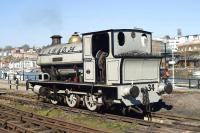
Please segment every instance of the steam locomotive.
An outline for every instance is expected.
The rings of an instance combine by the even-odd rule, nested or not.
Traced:
[[[82,34],[82,39],[77,32],[72,35],[67,43],[61,43],[61,36],[57,35],[52,36],[52,44],[41,51],[38,58],[37,63],[41,68],[42,72],[39,76],[39,81],[27,81],[32,87],[33,91],[44,97],[48,98],[54,104],[61,102],[65,103],[70,107],[84,106],[91,111],[99,110],[97,109],[104,107],[109,108],[113,106],[123,107],[123,110],[132,110],[138,112],[142,112],[144,106],[148,106],[159,101],[161,97],[161,95],[165,93],[170,94],[173,89],[171,84],[161,82],[160,77],[160,64],[162,57],[158,55],[154,55],[152,52],[152,36],[151,32],[138,29],[111,29],[102,31],[86,33]]]

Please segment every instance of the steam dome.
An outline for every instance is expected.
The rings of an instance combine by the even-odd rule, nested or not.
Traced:
[[[81,39],[80,35],[76,32],[74,32],[74,33],[69,39],[68,43],[81,43]]]

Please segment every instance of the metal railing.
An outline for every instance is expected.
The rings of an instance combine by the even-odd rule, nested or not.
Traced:
[[[200,89],[200,79],[196,78],[174,78],[174,80],[175,86],[186,87],[190,89],[193,88]],[[8,75],[8,83],[10,86],[10,88],[15,85],[16,86],[16,90],[17,88],[18,90],[19,82],[23,80],[23,76],[22,78],[23,74],[22,76],[21,74],[19,78],[17,78],[14,76]],[[33,80],[37,80],[39,79],[39,75],[24,75],[25,82],[26,81]],[[168,78],[168,80],[172,83],[173,78],[169,77],[171,78]]]
[[[38,80],[39,79],[39,75],[8,75],[8,80],[15,80],[17,78],[19,80],[24,80],[22,81],[29,80]]]
[[[191,78],[187,79],[183,78],[174,78],[175,85],[177,86],[184,87],[188,87],[189,89],[193,88],[200,89],[200,79]],[[168,80],[172,81],[174,79],[172,78],[168,78]]]
[[[27,87],[25,88],[30,87],[28,85],[28,81],[31,80],[38,80],[39,79],[39,75],[15,75],[11,74],[10,76],[9,74],[7,78],[6,78],[8,82],[9,88],[12,89],[14,85],[14,87],[17,91],[18,90],[20,85],[25,86]],[[27,82],[24,82],[25,81]]]

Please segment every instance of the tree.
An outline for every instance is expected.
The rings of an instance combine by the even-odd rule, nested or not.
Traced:
[[[36,51],[37,50],[35,46],[33,46],[33,50]]]
[[[20,47],[22,48],[26,51],[28,51],[30,47],[28,44],[25,44]]]
[[[170,36],[168,35],[166,35],[162,38],[169,40],[170,38]]]
[[[6,45],[4,49],[7,50],[11,50],[12,48],[12,46],[8,45],[7,46]]]

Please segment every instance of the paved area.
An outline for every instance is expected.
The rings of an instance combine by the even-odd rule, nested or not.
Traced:
[[[179,92],[200,92],[200,89],[194,88],[191,89],[187,87],[183,87],[175,86],[174,91]]]
[[[0,80],[0,92],[3,92],[3,90],[9,91],[20,91],[30,93],[32,93],[32,90],[28,90],[27,92],[25,84],[27,82],[24,81],[19,81],[19,83],[18,90],[16,90],[16,86],[14,85],[11,86],[11,90],[10,87],[9,83],[8,85],[8,80]],[[13,84],[15,84],[15,81],[10,82]]]

